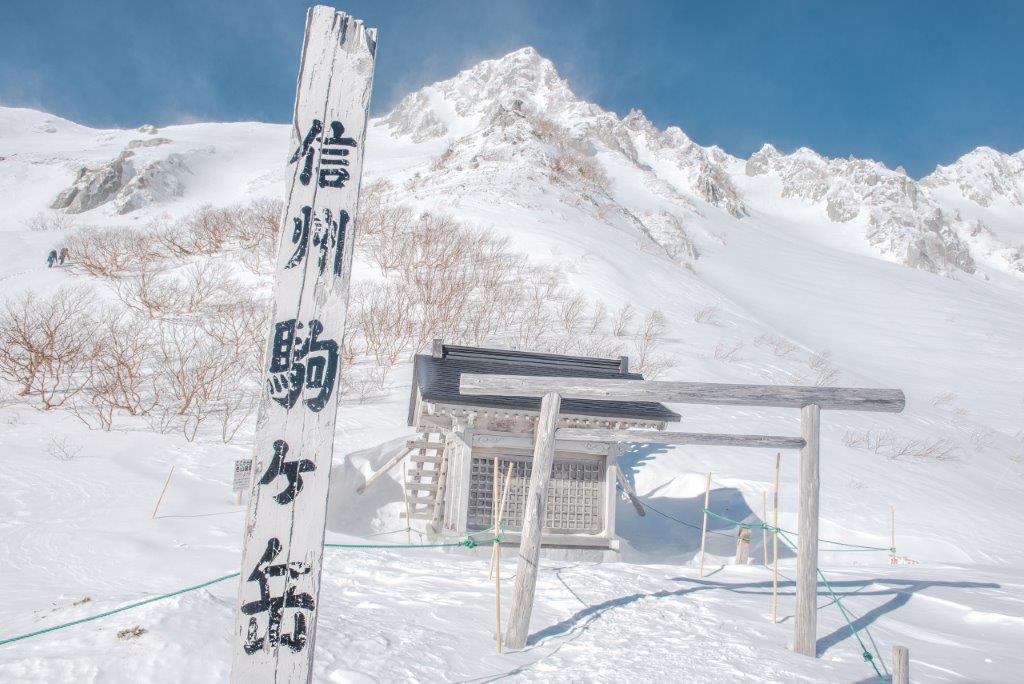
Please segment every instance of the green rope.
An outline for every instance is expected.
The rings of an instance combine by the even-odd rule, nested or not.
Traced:
[[[90,621],[95,620],[161,600],[206,587],[219,582],[239,576],[239,571],[224,576],[172,592],[156,596],[121,607],[69,622],[49,627],[32,632],[0,640],[0,646],[14,642]]]
[[[367,535],[368,538],[373,538],[375,537],[401,533],[403,532],[410,533],[416,533],[421,538],[427,535],[421,531],[408,527],[407,528],[385,531]]]
[[[698,530],[702,530],[701,526],[690,523],[675,517],[656,508],[636,497],[636,501],[644,508],[661,516],[667,519],[687,527]],[[708,530],[709,533],[732,538],[732,535],[712,530]],[[616,485],[620,491],[624,491],[620,485]]]
[[[857,629],[854,625],[846,609],[830,583],[820,568],[816,568],[817,574],[823,582],[833,601],[839,609],[851,632],[857,641],[861,648],[863,659],[871,665],[877,676],[880,683],[884,684],[885,680],[875,661],[874,657],[863,642]],[[784,537],[787,544],[795,549],[795,545],[784,530],[779,530],[780,534]]]
[[[235,572],[198,584],[167,593],[155,596],[124,606],[86,617],[9,638],[0,639],[0,646],[32,637],[59,630],[87,622],[96,620],[161,600],[204,588],[231,578],[238,577],[240,573]],[[478,540],[469,535],[457,542],[428,544],[324,544],[324,548],[394,548],[398,549],[423,548],[463,547],[471,549],[480,545],[503,541],[500,533],[489,539]],[[489,529],[482,532],[492,532]]]
[[[705,508],[703,512],[713,517],[743,528],[762,529],[767,531],[798,536],[798,533],[774,526],[764,522],[760,523],[747,523],[735,520]],[[896,551],[895,547],[879,547],[853,544],[822,538],[818,538],[819,542],[834,544],[845,547],[850,551],[887,551],[894,554]],[[826,552],[842,552],[844,549],[827,549]]]

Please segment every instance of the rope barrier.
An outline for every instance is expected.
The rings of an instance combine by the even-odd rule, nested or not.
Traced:
[[[757,529],[763,529],[767,531],[788,534],[799,537],[798,533],[774,526],[764,522],[760,523],[746,523],[732,519],[707,509],[702,509],[704,513],[739,527]],[[880,547],[852,544],[822,538],[818,538],[819,542],[834,544],[846,547],[853,551],[886,551],[895,554],[896,550],[895,547]],[[824,550],[831,552],[840,552],[841,550]]]
[[[103,618],[151,603],[201,589],[238,576],[240,572],[234,572],[223,576],[171,592],[155,596],[97,614],[12,637],[0,639],[0,646]],[[500,533],[484,540],[478,540],[469,535],[456,542],[429,544],[324,544],[325,548],[348,548],[359,549],[382,548],[394,548],[398,549],[460,547],[472,549],[480,545],[503,541]],[[380,533],[377,536],[407,530],[398,530],[390,532]],[[490,528],[476,534],[494,531]]]
[[[863,659],[871,665],[880,683],[884,684],[885,679],[876,662],[875,657],[866,646],[841,600],[820,568],[816,568],[817,574],[843,617],[861,649]],[[764,522],[758,523],[745,523],[714,512],[706,508],[702,508],[703,513],[742,528],[761,529],[781,535],[786,545],[795,551],[797,546],[789,535],[798,536],[798,534]],[[817,540],[850,548],[827,550],[831,552],[854,551],[886,551],[895,554],[895,547],[877,547],[853,544],[820,538]],[[687,527],[700,530],[700,526],[676,518],[653,507],[636,497],[637,501],[646,509]],[[712,533],[731,537],[732,535],[707,530]]]
[[[239,571],[224,576],[172,592],[153,597],[95,615],[38,630],[28,633],[0,640],[0,646],[10,643],[91,621],[129,610],[150,603],[200,589],[240,575]]]
[[[702,527],[679,519],[656,508],[636,497],[636,501],[644,508],[665,518],[687,527],[698,530],[702,530]],[[719,532],[712,530],[708,530],[708,533],[732,538],[731,534]],[[620,491],[624,491],[620,484],[616,486]]]
[[[833,601],[839,609],[851,632],[860,646],[863,659],[871,665],[880,683],[884,684],[885,680],[875,661],[874,657],[868,649],[861,638],[858,630],[852,622],[846,609],[830,583],[820,568],[816,568],[817,574],[823,582]],[[796,546],[788,536],[784,530],[778,530],[788,545],[792,548],[796,548]]]

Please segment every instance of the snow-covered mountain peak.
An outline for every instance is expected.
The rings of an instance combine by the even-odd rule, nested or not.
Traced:
[[[934,172],[922,180],[923,185],[934,188],[954,187],[964,196],[985,208],[1000,200],[1014,206],[1024,206],[1024,150],[1014,154],[1007,154],[983,145],[964,155],[948,166],[938,166]]]
[[[425,87],[407,96],[383,120],[393,132],[400,135],[410,135],[415,142],[422,142],[432,138],[457,136],[466,132],[467,123],[478,125],[488,121],[503,108],[514,108],[545,113],[549,116],[568,110],[578,110],[579,114],[591,113],[595,107],[579,100],[558,73],[553,63],[542,56],[533,47],[524,47],[497,59],[486,60],[447,79]]]

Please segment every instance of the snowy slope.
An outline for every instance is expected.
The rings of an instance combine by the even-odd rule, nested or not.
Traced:
[[[1024,661],[1016,646],[1024,640],[1024,537],[1016,524],[1024,475],[1024,276],[1021,156],[981,148],[919,182],[871,160],[827,159],[805,148],[786,155],[768,145],[746,161],[695,143],[680,129],[658,130],[637,111],[622,118],[576,98],[549,62],[528,47],[411,94],[369,129],[366,177],[390,179],[406,201],[503,234],[536,262],[558,265],[573,285],[614,306],[626,301],[665,312],[669,325],[667,348],[677,363],[664,377],[697,381],[814,383],[811,353],[829,350],[839,385],[902,387],[909,403],[901,416],[827,413],[823,421],[822,537],[887,547],[890,505],[897,507],[899,555],[916,563],[889,566],[886,554],[824,553],[821,560],[886,656],[893,642],[910,646],[918,681],[1014,681]],[[819,611],[820,662],[789,654],[792,593],[781,599],[782,625],[769,624],[764,568],[727,566],[699,582],[692,562],[699,540],[694,531],[653,515],[638,519],[626,503],[618,513],[624,561],[617,564],[549,563],[542,575],[531,646],[519,654],[493,656],[489,589],[482,560],[437,552],[343,552],[326,565],[317,677],[324,681],[468,680],[475,679],[693,681],[859,681],[871,674],[833,605]],[[38,412],[11,400],[0,412],[4,459],[0,559],[5,637],[237,570],[240,513],[229,493],[230,465],[246,448],[155,434],[145,426],[95,434],[67,414]],[[56,202],[77,225],[143,225],[155,216],[281,194],[288,127],[248,122],[100,131],[31,110],[0,109],[0,226],[7,248],[0,272],[5,294],[57,286],[73,276],[45,269],[42,257],[70,231],[34,232],[25,225]],[[100,622],[0,647],[0,676],[6,681],[215,681],[225,678],[234,583],[225,583]],[[403,435],[409,368],[400,369],[388,398],[363,404],[349,399],[340,412],[329,526],[331,536],[364,535],[398,527],[400,486],[388,481],[353,505],[352,491]],[[763,493],[771,488],[771,454],[742,449],[640,449],[627,457],[639,494],[673,516],[698,523],[704,472],[716,473],[712,503],[732,515],[760,514]],[[679,406],[687,429],[792,434],[798,429],[793,411]],[[850,436],[870,431],[898,435],[900,442],[946,440],[957,447],[950,458],[895,457],[850,445]],[[796,469],[784,456],[781,527],[795,527]],[[173,462],[176,477],[159,519],[148,519],[163,478]],[[66,463],[51,456],[58,439],[82,450]],[[121,642],[112,633],[138,623],[151,633]],[[727,560],[732,540],[712,537],[713,557]],[[792,352],[774,354],[768,339],[791,340]],[[694,314],[716,306],[703,323]]]

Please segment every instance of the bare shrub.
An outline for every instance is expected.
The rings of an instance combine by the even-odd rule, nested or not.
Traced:
[[[542,114],[536,113],[528,117],[535,134],[539,139],[550,144],[562,144],[568,139],[569,134],[566,129]]]
[[[414,219],[412,210],[407,206],[391,201],[389,194],[395,190],[391,181],[381,180],[364,187],[361,191],[356,236],[356,245],[372,262],[376,264],[382,273],[397,269],[401,266],[403,236]]]
[[[25,224],[30,230],[39,232],[44,231],[61,231],[75,229],[76,223],[72,216],[60,211],[41,211],[25,221]]]
[[[89,381],[82,393],[82,401],[76,400],[71,407],[75,415],[92,428],[94,419],[96,426],[105,430],[111,429],[116,411],[122,410],[133,416],[145,415],[159,401],[155,386],[147,367],[152,359],[156,341],[149,322],[138,316],[124,312],[109,315],[101,320],[98,329],[98,344],[91,361],[91,371]]]
[[[632,370],[641,373],[648,379],[655,379],[667,370],[675,366],[675,362],[660,349],[667,327],[667,323],[663,313],[657,309],[652,309],[644,318],[633,337],[631,349],[631,360]]]
[[[237,232],[237,216],[229,209],[215,209],[207,205],[197,209],[188,215],[170,224],[153,224],[151,235],[155,245],[163,257],[179,261],[202,255],[209,256],[215,254],[224,247],[230,235]]]
[[[70,442],[66,435],[59,437],[50,434],[49,439],[48,453],[56,460],[62,462],[66,462],[74,460],[81,454],[82,447]]]
[[[86,386],[97,347],[97,319],[92,304],[94,296],[90,290],[64,288],[49,296],[38,297],[31,291],[14,300],[5,300],[0,316],[0,376],[17,384],[21,395],[36,395],[45,410],[64,405]]]
[[[382,285],[371,285],[360,288],[353,298],[356,323],[363,339],[367,353],[373,356],[378,366],[391,367],[414,341],[416,333],[414,325],[414,305],[409,292],[401,283],[389,282]]]
[[[586,325],[585,332],[588,335],[594,336],[603,334],[603,330],[608,317],[607,306],[603,301],[599,300],[593,304],[593,310],[589,317]]]
[[[200,426],[214,415],[224,391],[233,384],[233,376],[239,369],[229,350],[219,345],[195,327],[163,322],[158,325],[156,352],[156,380],[164,414],[158,419],[165,431],[176,426],[190,442],[194,440]]]
[[[938,394],[933,397],[931,401],[932,405],[937,407],[951,404],[955,401],[957,396],[955,392],[947,391]]]
[[[581,294],[570,294],[557,303],[559,320],[564,334],[570,339],[574,339],[580,335],[586,318],[587,301]]]
[[[551,181],[580,186],[595,194],[608,194],[611,189],[611,181],[598,161],[569,147],[560,147],[556,152],[550,163],[551,175]]]
[[[627,336],[635,314],[635,311],[631,303],[627,302],[617,310],[613,316],[611,325],[612,327],[612,334],[618,337],[622,337]]]
[[[527,116],[538,138],[554,147],[554,155],[550,162],[550,179],[554,182],[559,182],[569,185],[578,185],[595,194],[607,194],[611,188],[611,182],[601,165],[590,155],[583,144],[573,138],[569,130],[541,114],[534,113]]]
[[[75,266],[94,276],[115,279],[119,278],[159,259],[161,255],[148,234],[125,228],[112,229],[84,228],[68,238],[65,245]]]
[[[262,199],[253,202],[244,208],[243,220],[232,224],[233,231],[231,238],[242,251],[242,262],[251,272],[259,274],[268,274],[273,271],[279,247],[280,234],[284,209],[283,202],[279,200]]]
[[[523,290],[517,315],[511,322],[510,334],[513,348],[526,350],[539,348],[555,321],[548,304],[556,295],[558,288],[557,279],[552,276],[543,280],[527,282]]]
[[[947,438],[913,438],[907,439],[890,430],[876,432],[869,430],[848,430],[843,436],[843,443],[850,448],[869,450],[893,460],[912,458],[922,460],[944,461],[953,459],[959,446],[955,441]]]
[[[693,320],[697,323],[717,326],[722,325],[718,319],[718,315],[720,311],[719,307],[714,305],[708,305],[696,312],[693,317]]]
[[[716,360],[728,362],[734,362],[739,360],[739,355],[745,345],[742,340],[737,340],[731,343],[722,340],[718,340],[714,349],[713,355]]]
[[[272,304],[269,299],[252,294],[242,294],[235,299],[207,308],[202,316],[197,318],[197,323],[206,334],[218,344],[230,350],[235,358],[248,367],[262,371],[262,359],[271,323]]]
[[[119,298],[128,308],[152,318],[158,318],[193,314],[218,302],[238,300],[244,297],[242,290],[224,265],[208,261],[202,261],[189,266],[180,274],[160,274],[153,270],[145,269],[131,277],[115,283],[114,289]]]
[[[386,394],[388,369],[381,366],[374,366],[367,368],[360,368],[353,371],[348,378],[349,386],[358,398],[359,403],[364,403],[370,399]]]
[[[922,460],[929,460],[942,461],[951,460],[955,457],[955,453],[959,448],[956,442],[947,438],[937,439],[913,439],[897,441],[890,448],[888,456],[891,460],[897,460],[903,458],[912,458]]]
[[[235,215],[228,223],[228,238],[242,248],[251,249],[268,242],[276,246],[280,232],[284,206],[281,200],[276,199],[262,198],[247,204],[231,208],[231,213]]]
[[[622,342],[616,339],[594,334],[596,335],[585,335],[576,339],[573,346],[573,351],[579,355],[600,358],[611,358],[623,355],[624,349]],[[667,363],[668,359],[663,356],[658,358],[656,352],[655,357],[648,360],[648,372],[653,371],[656,376],[673,365]]]
[[[862,449],[868,449],[871,443],[872,433],[868,430],[847,430],[844,434],[842,440],[843,444],[849,448]]]
[[[794,351],[798,349],[797,345],[784,337],[775,335],[765,334],[754,337],[754,345],[759,348],[766,348],[776,357],[784,358]]]
[[[814,384],[817,386],[827,386],[834,385],[838,382],[840,375],[840,371],[831,365],[831,352],[827,350],[812,353],[807,362],[808,367],[816,374]]]

